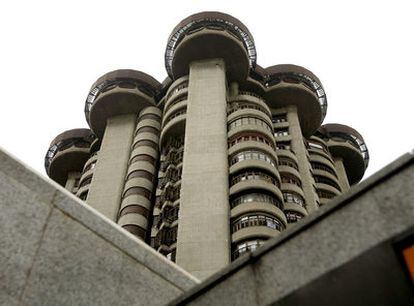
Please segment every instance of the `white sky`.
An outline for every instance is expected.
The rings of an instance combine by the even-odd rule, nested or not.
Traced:
[[[83,111],[85,99],[92,83],[104,73],[121,68],[142,70],[161,81],[166,77],[163,58],[167,38],[175,25],[190,14],[206,10],[218,10],[230,14],[239,19],[249,28],[255,40],[259,64],[264,67],[276,64],[291,63],[310,68],[321,80],[328,96],[328,113],[324,123],[342,123],[352,126],[364,136],[372,158],[366,176],[370,175],[414,147],[414,95],[414,1],[292,1],[195,0],[109,1],[12,1],[0,2],[0,84],[2,93],[0,99],[0,145],[30,166],[44,174],[44,156],[51,140],[64,130],[87,126]]]

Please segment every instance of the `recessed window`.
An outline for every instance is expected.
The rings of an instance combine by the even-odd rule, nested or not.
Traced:
[[[289,131],[288,128],[282,128],[278,129],[275,129],[274,132],[275,137],[287,136],[289,135]]]
[[[276,114],[272,116],[272,122],[274,123],[278,123],[287,122],[287,118],[286,114]]]

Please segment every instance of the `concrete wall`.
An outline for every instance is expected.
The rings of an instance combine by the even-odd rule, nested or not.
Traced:
[[[0,150],[0,305],[163,305],[194,285],[198,281],[154,251],[148,246],[110,221],[56,184],[40,176]]]
[[[230,262],[230,250],[228,182],[227,123],[227,112],[225,66],[222,60],[197,61],[190,65],[189,88],[184,150],[183,170],[181,184],[180,212],[177,243],[177,264],[198,278],[203,279],[223,268]]]

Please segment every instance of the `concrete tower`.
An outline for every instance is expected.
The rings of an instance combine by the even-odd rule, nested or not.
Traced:
[[[87,203],[127,230],[149,243],[157,250],[200,279],[204,279],[247,252],[252,251],[296,222],[314,211],[361,180],[368,164],[368,151],[360,134],[347,126],[335,124],[322,125],[327,109],[326,94],[319,79],[307,69],[294,65],[279,65],[263,68],[258,65],[253,37],[245,25],[233,17],[219,12],[203,12],[186,18],[176,26],[168,39],[165,55],[165,64],[168,76],[162,84],[144,73],[131,70],[118,70],[104,75],[93,85],[86,101],[85,114],[91,130],[81,130],[88,135],[96,135],[83,150],[82,158],[69,156],[61,163],[52,145],[46,157],[46,168],[51,178],[64,185]],[[73,189],[72,181],[80,178],[78,189]]]

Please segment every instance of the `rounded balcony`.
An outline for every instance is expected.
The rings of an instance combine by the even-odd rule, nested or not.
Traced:
[[[90,147],[96,136],[88,129],[73,129],[64,132],[57,136],[51,143],[45,157],[45,168],[49,177],[61,185],[66,183],[68,172],[82,172],[85,164],[90,156]]]
[[[299,66],[282,64],[284,65],[277,65],[266,68],[266,99],[271,108],[279,108],[285,106],[294,105],[297,107],[298,115],[302,130],[303,135],[307,137],[311,136],[320,126],[326,114],[327,108],[327,100],[325,92],[319,79],[311,71]]]
[[[262,237],[267,238],[271,238],[276,236],[282,231],[286,228],[286,225],[278,218],[268,214],[257,212],[257,213],[242,215],[235,219],[231,223],[232,243],[236,243],[248,239]]]
[[[181,21],[173,30],[168,40],[165,55],[165,65],[169,76],[173,79],[189,74],[189,64],[194,61],[207,59],[220,58],[224,59],[226,66],[226,74],[229,80],[246,80],[250,67],[255,67],[256,61],[256,52],[253,38],[246,26],[241,22],[232,16],[218,12],[202,12],[190,16]]]
[[[246,91],[251,92],[263,97],[265,94],[265,85],[266,70],[260,66],[256,64],[256,66],[251,68],[248,75],[246,79],[241,81],[239,84],[239,87],[240,91]]]
[[[159,82],[150,76],[142,72],[133,70],[122,69],[110,72],[99,78],[92,86],[85,103],[85,116],[88,123],[91,128],[98,137],[102,138],[106,125],[107,119],[113,116],[129,114],[137,114],[143,109],[148,106],[155,106],[157,92],[161,86]]]
[[[363,138],[357,131],[352,128],[345,125],[337,124],[326,124],[320,128],[329,139],[327,143],[329,150],[334,157],[341,158],[343,161],[349,183],[352,185],[360,181],[364,174],[369,162],[369,155],[367,147]]]

